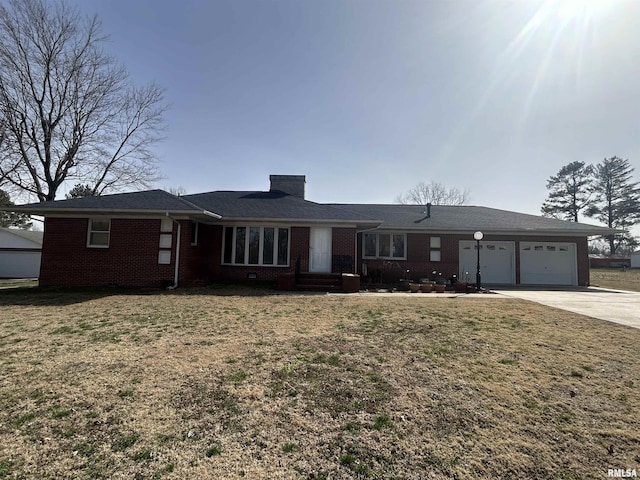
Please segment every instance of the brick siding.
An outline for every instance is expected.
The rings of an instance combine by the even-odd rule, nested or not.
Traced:
[[[169,265],[158,265],[158,257],[161,219],[111,219],[109,248],[87,248],[87,238],[88,218],[46,218],[40,275],[40,286],[91,286],[110,285],[133,286],[150,286],[159,287],[174,280],[174,254]],[[171,245],[175,245],[175,227]]]
[[[400,260],[362,259],[362,234],[358,234],[358,273],[362,273],[362,264],[366,262],[369,276],[377,269],[382,273],[382,282],[394,282],[402,278],[408,273],[409,278],[416,281],[422,278],[433,278],[434,271],[446,278],[459,274],[459,241],[464,240],[473,240],[472,235],[433,235],[417,233],[407,233],[407,260]],[[586,237],[511,236],[499,235],[485,235],[484,241],[509,241],[515,243],[515,264],[516,283],[520,284],[520,258],[519,254],[521,242],[557,242],[576,243],[578,280],[578,285],[584,286],[589,284],[589,274],[588,245]],[[430,236],[441,238],[441,261],[437,262],[430,261]],[[475,272],[469,273],[474,278]]]
[[[87,248],[88,218],[46,218],[45,223],[40,279],[41,286],[89,286],[110,285],[160,287],[173,283],[177,229],[174,224],[170,265],[158,265],[158,257],[161,219],[128,219],[112,218],[109,248]],[[199,224],[197,245],[191,246],[191,221],[181,221],[181,232],[179,286],[204,284],[217,281],[244,281],[275,282],[279,274],[295,272],[296,259],[300,258],[300,270],[308,273],[310,227],[290,227],[289,265],[285,267],[257,266],[231,266],[221,265],[223,226]],[[441,238],[441,262],[429,261],[430,235],[419,233],[407,233],[407,260],[362,260],[362,234],[358,234],[358,243],[354,246],[355,228],[336,228],[332,232],[332,255],[345,255],[353,257],[355,247],[358,252],[354,262],[357,273],[362,273],[362,264],[366,263],[370,274],[377,269],[381,270],[385,282],[395,281],[408,275],[411,279],[432,278],[434,270],[446,277],[458,274],[459,244],[460,240],[472,240],[472,235],[433,235]],[[485,241],[515,241],[516,261],[516,283],[520,283],[520,263],[519,254],[520,242],[566,242],[577,244],[578,285],[589,285],[589,262],[587,254],[587,240],[583,237],[563,237],[486,235]],[[256,278],[249,281],[249,273]]]
[[[352,265],[355,269],[356,262],[355,251],[356,228],[340,228],[334,227],[332,230],[332,255],[337,257],[337,255],[350,257]],[[339,272],[338,265],[332,262],[332,270],[335,272]],[[348,273],[345,269],[341,273]],[[352,268],[350,272],[354,271]]]

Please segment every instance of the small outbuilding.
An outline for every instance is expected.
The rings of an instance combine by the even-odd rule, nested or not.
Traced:
[[[631,254],[631,258],[630,263],[631,268],[640,268],[640,250],[637,251]]]
[[[43,232],[22,230],[18,229],[0,228],[0,278],[36,278],[39,276],[43,238]]]

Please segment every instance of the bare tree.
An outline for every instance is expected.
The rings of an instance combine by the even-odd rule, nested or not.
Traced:
[[[470,193],[468,189],[461,190],[453,187],[450,188],[436,181],[432,181],[428,184],[421,182],[403,194],[396,197],[395,202],[402,204],[414,204],[425,205],[429,203],[436,205],[464,205],[469,199]]]
[[[62,184],[68,181],[79,181],[90,186],[94,195],[126,188],[148,186],[159,178],[157,167],[152,148],[163,137],[165,106],[163,89],[154,84],[138,87],[132,85],[126,71],[115,59],[101,49],[106,39],[97,16],[84,17],[74,8],[62,3],[45,0],[10,0],[6,6],[0,4],[0,117],[4,144],[0,152],[0,178],[24,192],[34,195],[41,201],[54,200]]]
[[[178,196],[182,196],[186,194],[187,192],[185,188],[181,186],[167,186],[169,187],[164,187],[164,190],[173,195]]]

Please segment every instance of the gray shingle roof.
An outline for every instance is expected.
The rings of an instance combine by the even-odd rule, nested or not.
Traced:
[[[432,231],[495,231],[533,233],[537,232],[596,235],[610,234],[611,230],[605,227],[567,221],[479,206],[443,206],[435,205],[431,206],[431,216],[427,217],[427,208],[421,205],[377,204],[329,204],[332,206],[375,218],[383,222],[380,228],[391,229],[410,230],[414,229]]]
[[[245,191],[217,191],[213,192],[187,195],[182,198],[207,210],[217,213],[225,219],[264,219],[305,220],[359,223],[377,223],[374,219],[359,213],[337,208],[324,204],[320,204],[278,191],[267,192]]]
[[[162,213],[185,214],[203,221],[212,217],[220,217],[224,220],[279,220],[351,223],[370,228],[380,224],[381,229],[414,230],[440,232],[453,231],[466,232],[479,230],[489,232],[594,235],[604,235],[614,233],[612,229],[581,223],[577,223],[479,206],[431,206],[431,217],[427,216],[426,207],[418,205],[382,204],[320,204],[278,191],[265,192],[247,191],[219,191],[188,195],[178,197],[162,190],[149,190],[137,192],[71,199],[22,205],[2,209],[42,215],[67,212],[118,213]]]
[[[181,212],[193,211],[195,213],[202,210],[178,197],[162,190],[157,189],[145,191],[115,194],[92,197],[84,197],[38,203],[16,206],[20,212],[43,212],[70,211],[74,210],[83,211],[89,210],[96,211],[151,211],[158,212],[162,211]]]

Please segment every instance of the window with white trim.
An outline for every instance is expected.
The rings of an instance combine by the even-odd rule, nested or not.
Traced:
[[[173,232],[173,221],[171,218],[165,217],[161,219],[161,226],[160,231],[163,233],[169,233]]]
[[[164,265],[172,263],[171,262],[171,250],[160,250],[158,254],[158,264]]]
[[[110,228],[110,219],[89,219],[87,237],[87,247],[96,248],[109,248]]]
[[[441,262],[441,237],[434,237],[433,235],[430,239],[430,243],[429,260],[432,262]]]
[[[159,248],[164,249],[170,249],[172,246],[172,241],[173,235],[171,234],[160,234],[159,244]]]
[[[224,226],[222,264],[233,265],[289,266],[289,247],[290,241],[289,237],[290,229],[286,227],[235,226]]]
[[[363,233],[363,258],[369,258],[406,259],[406,234],[388,233]]]

